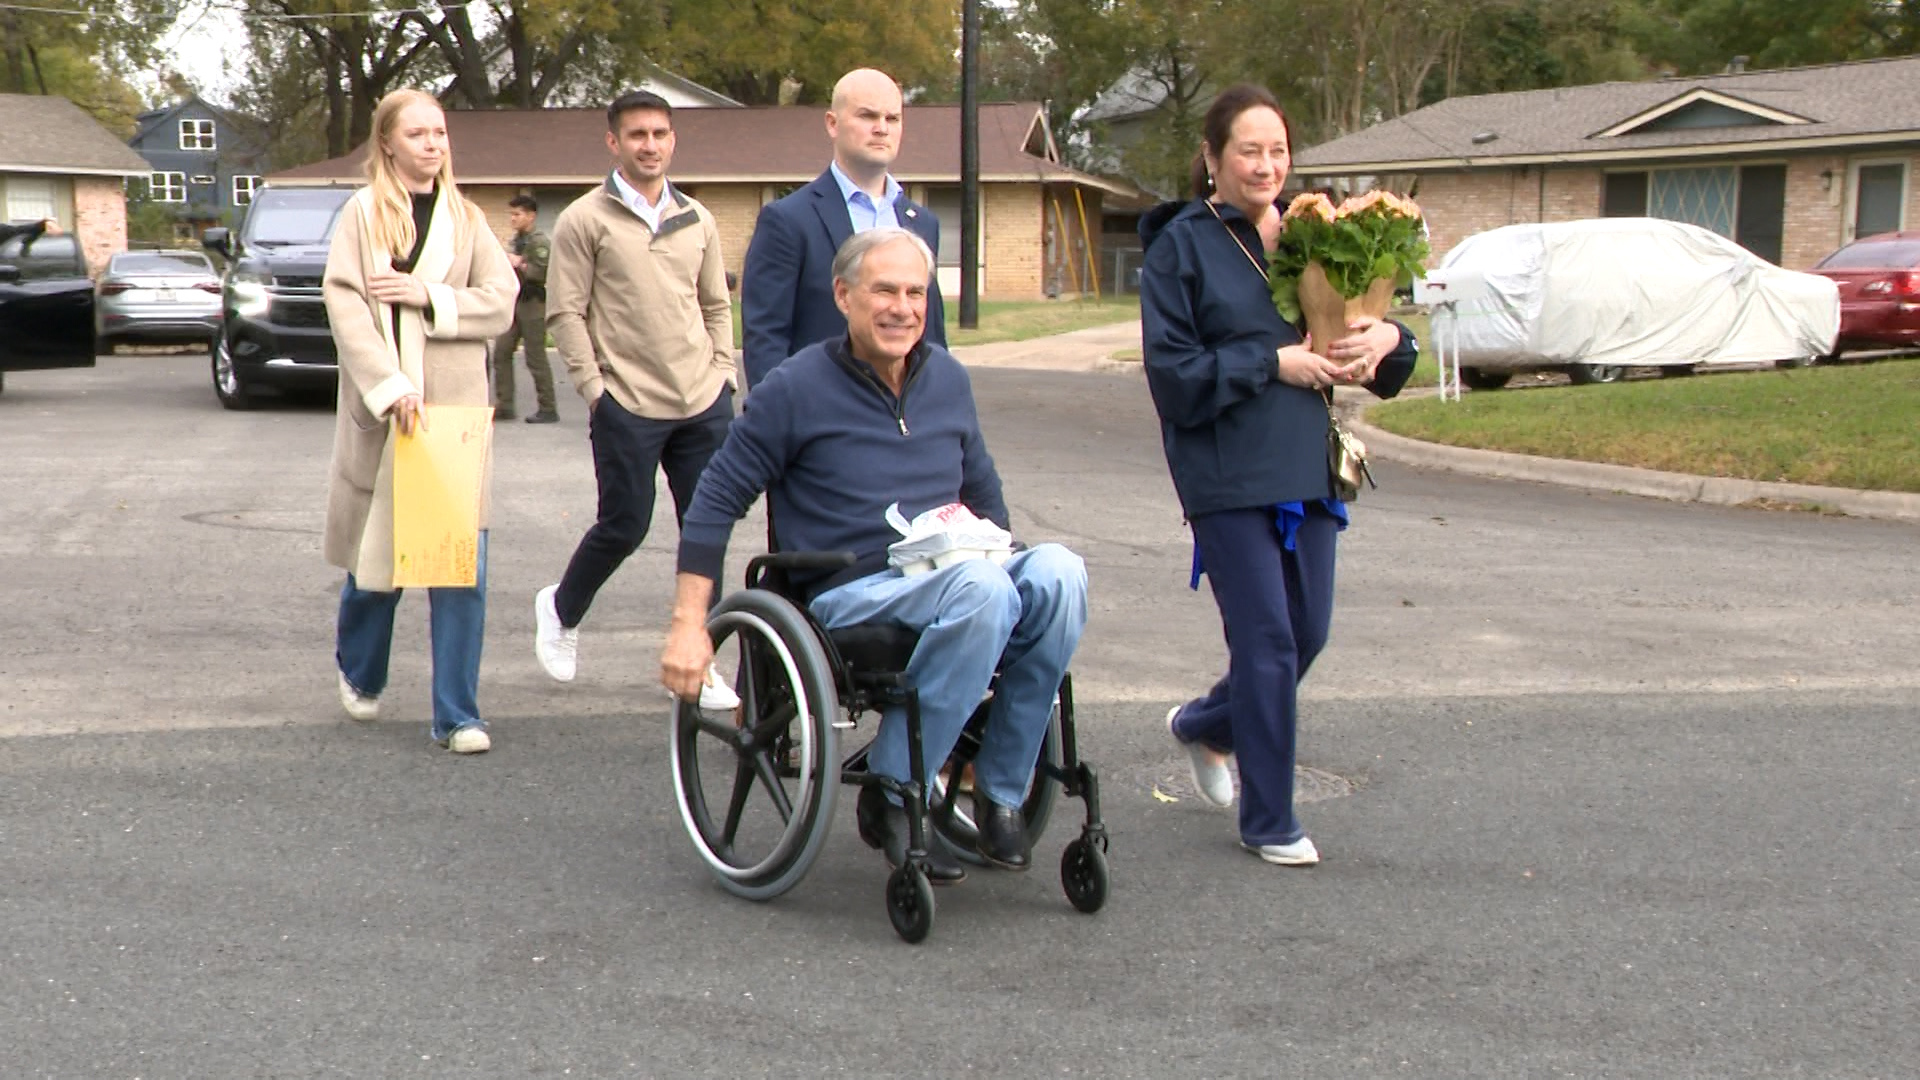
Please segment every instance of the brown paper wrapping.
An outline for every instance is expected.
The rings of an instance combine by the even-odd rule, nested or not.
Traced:
[[[1343,297],[1329,280],[1322,265],[1314,260],[1302,273],[1298,288],[1298,299],[1310,336],[1313,350],[1323,356],[1332,342],[1348,336],[1347,324],[1362,316],[1384,319],[1391,305],[1394,283],[1391,278],[1376,278],[1362,296],[1350,299]]]

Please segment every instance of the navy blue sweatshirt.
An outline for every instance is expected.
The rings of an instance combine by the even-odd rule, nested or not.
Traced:
[[[1219,219],[1200,201],[1159,206],[1142,218],[1139,231],[1146,249],[1141,285],[1144,364],[1148,385],[1161,420],[1163,444],[1176,490],[1186,516],[1330,498],[1327,404],[1319,392],[1282,382],[1278,376],[1277,348],[1302,342],[1303,335],[1276,312],[1264,274],[1249,261],[1247,253],[1262,254],[1261,241],[1252,223],[1234,207],[1218,204]],[[1412,373],[1417,346],[1403,326],[1401,345],[1381,361],[1368,388],[1381,397],[1394,397]]]
[[[806,347],[764,376],[703,473],[681,528],[678,569],[710,578],[717,578],[732,529],[762,491],[767,492],[778,551],[853,551],[859,560],[853,568],[810,579],[797,575],[793,583],[809,598],[834,586],[885,569],[888,546],[900,537],[885,520],[886,507],[897,501],[906,518],[957,501],[1004,528],[1010,528],[1000,479],[984,443],[967,372],[947,350],[922,342],[910,357],[902,392],[897,399],[869,364],[853,359],[845,336]]]

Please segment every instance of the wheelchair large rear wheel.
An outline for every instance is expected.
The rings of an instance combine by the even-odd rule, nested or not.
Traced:
[[[809,870],[831,825],[839,783],[840,765],[834,721],[840,709],[826,654],[809,621],[788,601],[766,590],[750,589],[727,596],[711,613],[707,627],[715,645],[716,664],[742,701],[733,714],[712,713],[680,700],[674,704],[672,751],[676,795],[683,822],[699,854],[725,890],[749,899],[766,900],[790,890]]]
[[[984,715],[989,703],[983,702],[967,726],[950,760],[953,764],[945,777],[935,778],[930,819],[936,839],[954,856],[972,865],[986,865],[986,860],[977,851],[978,830],[972,817],[971,793],[960,791],[957,774],[962,758],[971,759],[977,751],[980,730],[984,727]],[[1022,808],[1029,843],[1037,843],[1046,828],[1059,792],[1059,783],[1038,769]],[[1046,733],[1038,758],[1039,762],[1059,767],[1061,760],[1061,708],[1057,698],[1049,716]]]

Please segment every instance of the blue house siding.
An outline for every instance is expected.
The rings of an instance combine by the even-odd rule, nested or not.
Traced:
[[[184,220],[206,221],[237,217],[234,184],[235,176],[259,177],[272,170],[264,152],[228,115],[194,96],[168,108],[141,116],[140,127],[130,144],[156,174],[169,174],[149,186],[154,197],[175,209]],[[182,146],[183,142],[201,142],[210,127],[213,147]],[[183,121],[191,125],[188,129],[192,137],[183,139]]]

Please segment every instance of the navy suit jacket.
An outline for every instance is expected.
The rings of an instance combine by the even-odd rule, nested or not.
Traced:
[[[847,321],[834,303],[831,267],[836,252],[853,233],[849,210],[830,170],[809,184],[762,208],[745,259],[742,278],[743,366],[749,387],[758,383],[774,367],[806,346],[847,333]],[[901,194],[893,206],[897,222],[919,235],[938,257],[939,225],[935,214]],[[944,347],[946,343],[942,297],[936,280],[931,281],[923,340]]]

